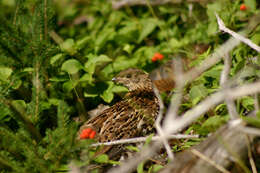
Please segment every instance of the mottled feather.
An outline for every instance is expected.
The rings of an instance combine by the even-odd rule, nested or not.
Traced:
[[[123,100],[118,102],[109,108],[104,110],[102,113],[97,116],[92,118],[88,121],[81,127],[79,132],[88,127],[94,129],[97,133],[96,139],[100,142],[107,142],[115,140],[123,139],[146,135],[153,131],[154,122],[159,111],[159,107],[158,100],[153,91],[152,84],[148,74],[138,69],[130,69],[120,72],[113,80],[115,83],[123,85],[127,87],[129,91]]]

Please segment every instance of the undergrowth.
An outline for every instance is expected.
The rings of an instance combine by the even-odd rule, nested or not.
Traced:
[[[236,1],[224,0],[212,2],[183,3],[154,6],[150,4],[143,6],[126,6],[118,10],[114,10],[108,1],[98,0],[93,1],[45,0],[34,1],[30,0],[2,0],[0,4],[0,104],[0,164],[1,172],[44,172],[69,171],[68,165],[72,162],[81,167],[87,166],[92,163],[101,164],[107,163],[114,164],[118,163],[108,159],[106,155],[93,159],[95,151],[89,147],[93,141],[88,140],[79,142],[75,141],[78,125],[89,118],[87,112],[102,103],[111,105],[120,99],[121,93],[127,92],[124,87],[115,85],[110,79],[121,70],[131,67],[137,67],[149,72],[170,60],[177,54],[182,54],[187,70],[201,63],[216,48],[226,41],[231,36],[219,32],[215,12],[219,14],[228,28],[238,31],[246,27],[250,18],[258,12],[260,4],[255,0]],[[219,81],[221,71],[223,67],[222,61],[206,72],[185,88],[185,99],[181,105],[180,110],[184,111],[191,108],[203,99],[220,88]],[[232,61],[231,77],[244,68],[244,83],[256,80],[260,74],[252,65],[260,65],[259,55],[247,46],[242,44],[229,53]],[[229,119],[228,111],[224,103],[210,110],[184,132],[204,135],[214,131]],[[254,99],[248,96],[237,100],[237,110],[241,116],[254,109]],[[177,152],[198,143],[197,140],[184,140],[173,146],[173,150]],[[252,41],[259,45],[260,41],[260,27],[258,26],[248,36]],[[136,171],[141,172],[155,172],[164,165],[151,165],[146,171],[141,164]],[[162,60],[154,62],[151,60],[156,51],[165,56]],[[259,119],[249,121],[256,126],[260,126]],[[243,3],[249,8],[242,11],[239,6]],[[165,103],[169,102],[169,98],[165,97]]]

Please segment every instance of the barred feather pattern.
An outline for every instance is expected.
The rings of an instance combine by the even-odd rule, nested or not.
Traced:
[[[92,118],[88,121],[81,127],[79,132],[88,127],[92,128],[97,132],[96,139],[100,142],[107,142],[115,140],[143,136],[153,132],[154,128],[154,122],[156,118],[159,111],[159,105],[158,100],[154,92],[152,87],[152,83],[150,79],[146,73],[138,69],[129,69],[119,73],[114,79],[114,82],[125,86],[131,91],[127,94],[123,100],[118,102],[109,108],[105,110],[99,115]]]

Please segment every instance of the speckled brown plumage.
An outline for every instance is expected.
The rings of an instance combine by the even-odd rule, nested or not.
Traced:
[[[123,100],[118,102],[109,108],[104,110],[102,113],[97,116],[92,118],[88,121],[81,127],[79,132],[88,127],[91,128],[97,132],[96,139],[100,142],[107,142],[120,139],[124,139],[129,138],[146,135],[152,132],[155,120],[159,110],[158,100],[153,91],[152,84],[148,74],[138,69],[128,69],[119,73],[113,80],[115,83],[126,86],[130,92],[126,94]]]

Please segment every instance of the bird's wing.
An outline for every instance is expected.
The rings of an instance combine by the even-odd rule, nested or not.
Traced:
[[[112,106],[109,112],[105,113],[110,114],[104,123],[100,131],[99,135],[101,136],[101,140],[102,142],[106,142],[119,139],[124,139],[133,137],[137,135],[140,130],[137,127],[138,123],[142,117],[140,115],[139,117],[140,111],[137,109],[132,108],[127,101],[121,101]]]

